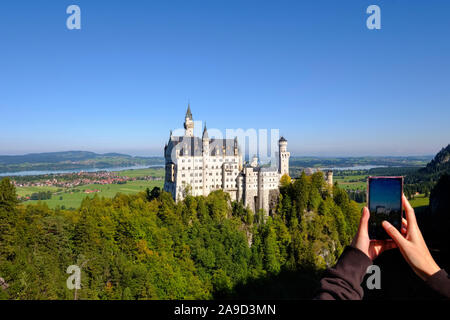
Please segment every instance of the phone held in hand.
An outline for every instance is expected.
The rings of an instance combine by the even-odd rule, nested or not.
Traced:
[[[402,205],[403,183],[403,176],[389,177],[374,177],[370,176],[368,179],[368,206],[370,214],[369,225],[369,238],[378,240],[391,239],[382,226],[382,222],[385,220],[389,222],[400,231],[402,223]]]

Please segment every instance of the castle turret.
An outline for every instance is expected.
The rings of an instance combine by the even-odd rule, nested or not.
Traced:
[[[285,174],[289,175],[289,164],[290,152],[287,151],[287,140],[283,137],[282,136],[279,140],[279,172],[281,176]]]
[[[194,136],[194,124],[192,114],[190,108],[190,104],[188,104],[187,112],[186,113],[184,125],[185,131],[185,136],[192,137]]]
[[[205,124],[202,137],[202,183],[203,195],[206,196],[208,195],[210,190],[209,186],[211,182],[211,181],[206,180],[208,179],[207,177],[208,173],[207,168],[209,160],[210,150],[209,148],[210,142],[209,136],[207,131],[206,122],[205,123]]]
[[[327,183],[331,186],[333,186],[333,172],[332,170],[328,170],[327,169],[325,178]]]

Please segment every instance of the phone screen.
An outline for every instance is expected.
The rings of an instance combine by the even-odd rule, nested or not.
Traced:
[[[401,229],[402,215],[402,203],[403,181],[403,177],[369,177],[368,184],[368,194],[369,192],[368,202],[370,214],[369,225],[369,239],[390,239],[389,236],[381,225],[382,221],[386,220],[399,230]]]

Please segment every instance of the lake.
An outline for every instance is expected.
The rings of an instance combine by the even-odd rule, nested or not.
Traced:
[[[320,170],[330,170],[334,171],[341,170],[369,170],[375,168],[384,168],[389,166],[377,165],[355,165],[357,166],[345,167],[334,167],[324,168],[320,168]]]
[[[39,171],[39,170],[12,172],[0,173],[0,177],[11,176],[23,176],[38,175],[55,174],[72,173],[87,172],[110,171],[120,171],[136,169],[144,169],[149,168],[164,167],[161,165],[148,165],[146,166],[137,166],[121,167],[99,168],[74,169],[70,170],[57,170]]]

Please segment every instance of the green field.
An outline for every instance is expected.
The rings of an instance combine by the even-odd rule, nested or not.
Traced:
[[[348,190],[356,190],[367,191],[367,181],[368,175],[364,175],[356,172],[348,171],[344,171],[342,175],[335,175],[333,178],[334,181],[338,183],[339,187]],[[425,195],[421,194],[415,196],[410,202],[413,208],[417,211],[424,211],[429,204],[429,198],[424,196]],[[366,204],[364,203],[358,203],[359,208],[362,209]]]
[[[96,195],[111,198],[120,192],[126,194],[137,193],[143,191],[147,188],[151,189],[156,186],[161,188],[163,185],[163,181],[150,181],[140,180],[138,181],[130,181],[125,184],[111,184],[105,185],[93,184],[81,186],[70,189],[53,194],[52,198],[48,200],[43,200],[40,202],[46,202],[50,208],[54,208],[58,206],[62,207],[63,205],[66,209],[73,208],[78,208],[85,197],[93,197]],[[24,195],[29,194],[29,190],[21,190],[24,189],[31,189],[29,188],[17,188],[18,194]],[[37,187],[31,192],[44,191],[49,190],[49,187]],[[85,190],[99,190],[99,192],[86,194]],[[37,203],[37,200],[32,200],[30,201],[26,201],[25,204]],[[56,191],[56,187],[54,191]]]
[[[151,189],[156,186],[162,188],[163,186],[163,180],[156,181],[139,180],[135,181],[129,181],[124,184],[110,184],[106,185],[94,184],[85,185],[72,188],[64,189],[50,186],[34,187],[17,187],[17,194],[22,197],[29,196],[33,193],[40,192],[45,192],[49,191],[53,193],[52,198],[48,200],[41,200],[41,202],[47,203],[50,208],[54,208],[58,206],[63,207],[67,209],[72,208],[78,208],[85,197],[93,198],[96,194],[101,197],[113,198],[118,192],[126,194],[137,193],[143,191],[147,188]],[[164,169],[160,168],[149,168],[147,169],[140,169],[121,171],[117,172],[117,175],[122,176],[126,176],[134,178],[147,176],[162,177],[164,176]],[[28,204],[37,203],[39,200],[30,200],[23,203]],[[100,192],[86,193],[87,190],[97,190]]]
[[[53,193],[60,189],[62,188],[60,188],[51,186],[33,187],[16,187],[17,195],[22,197],[26,196],[30,196],[33,193],[41,192],[45,192],[49,191]]]
[[[410,203],[413,208],[424,207],[428,206],[429,204],[429,197],[426,197],[422,194],[418,195],[416,195],[412,200],[411,198]]]
[[[134,177],[145,176],[164,177],[164,169],[162,168],[147,168],[145,169],[136,169],[120,171],[116,172],[118,176],[123,176]]]
[[[366,190],[367,186],[367,179],[368,175],[346,175],[344,176],[334,176],[333,179],[334,182],[338,182],[338,185],[342,188],[346,189],[347,190]]]

